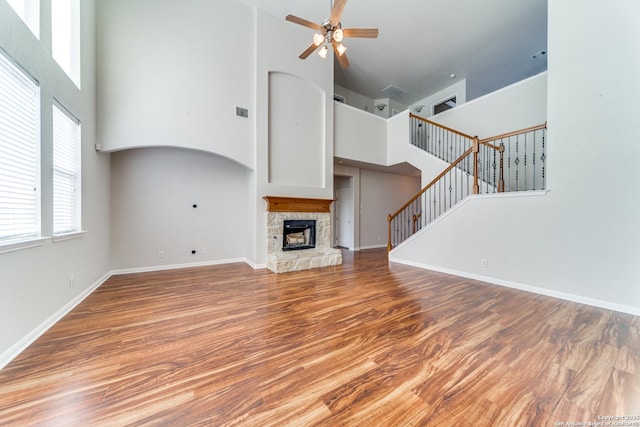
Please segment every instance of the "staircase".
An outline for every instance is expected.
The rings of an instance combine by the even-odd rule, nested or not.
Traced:
[[[442,215],[460,201],[471,195],[505,192],[541,190],[545,189],[546,131],[546,123],[520,130],[483,139],[460,132],[415,115],[410,114],[410,132],[411,144],[448,163],[447,167],[408,202],[394,213],[388,216],[388,250],[392,249]]]

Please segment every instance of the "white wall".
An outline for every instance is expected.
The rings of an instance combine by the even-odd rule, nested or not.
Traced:
[[[253,222],[249,215],[250,193],[246,190],[251,186],[249,169],[215,154],[186,149],[161,147],[128,150],[112,153],[112,207],[111,211],[112,231],[112,256],[114,269],[141,269],[182,264],[212,263],[243,260],[245,256],[245,247],[249,232],[246,226]],[[191,250],[197,250],[193,256]]]
[[[81,6],[81,72],[82,90],[77,89],[51,57],[50,12],[50,0],[43,0],[41,7],[41,37],[38,41],[4,0],[0,0],[0,46],[38,81],[41,89],[42,211],[42,234],[50,238],[52,230],[52,181],[51,177],[52,151],[52,97],[56,98],[80,120],[82,125],[82,227],[87,232],[78,238],[54,243],[49,239],[38,247],[0,254],[0,367],[5,363],[63,313],[70,308],[79,296],[101,282],[110,268],[109,251],[109,156],[94,151],[96,125],[95,112],[95,82],[94,1],[83,0]],[[70,287],[71,275],[74,280]]]
[[[547,120],[547,73],[544,72],[460,105],[430,118],[430,120],[472,136],[477,136],[481,139],[541,124]]]
[[[325,170],[326,132],[324,120],[318,120],[326,111],[327,95],[322,89],[313,83],[293,75],[281,72],[270,72],[269,77],[269,120],[268,159],[269,183],[321,188],[326,185],[324,174]]]
[[[438,92],[410,105],[409,108],[410,112],[424,118],[430,118],[433,114],[433,106],[453,97],[456,96],[456,105],[459,107],[466,102],[466,79],[463,79]],[[417,106],[421,106],[422,108],[420,112],[415,111]]]
[[[373,113],[374,109],[374,101],[373,99],[350,90],[343,87],[339,85],[334,85],[334,93],[341,96],[345,97],[346,104],[354,107],[368,112]]]
[[[640,315],[640,262],[640,221],[640,203],[636,197],[640,171],[632,162],[640,156],[640,123],[635,116],[636,93],[640,93],[640,58],[637,54],[640,29],[634,20],[640,13],[640,4],[633,0],[618,0],[605,6],[597,2],[549,2],[548,125],[548,194],[540,196],[528,195],[473,198],[455,210],[450,215],[393,252],[391,259],[484,279],[489,281]],[[482,269],[480,259],[488,259],[488,267]],[[600,56],[593,60],[594,50]]]
[[[191,0],[187,2],[176,0],[164,0],[161,7],[153,0],[110,0],[97,2],[98,20],[98,140],[106,151],[149,146],[171,146],[191,148],[223,155],[249,167],[255,167],[255,13],[248,7],[233,0]],[[236,106],[249,109],[249,119],[236,116]]]
[[[334,126],[335,156],[340,158],[357,160],[376,164],[387,165],[387,122],[384,118],[335,101],[334,108]]]
[[[412,177],[362,169],[360,173],[360,236],[359,248],[364,249],[380,247],[386,247],[388,238],[388,215],[393,213],[403,205],[421,189],[420,176]]]

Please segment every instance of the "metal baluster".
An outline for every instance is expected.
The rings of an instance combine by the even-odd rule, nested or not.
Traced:
[[[532,164],[533,174],[532,181],[533,190],[536,190],[536,177],[537,173],[536,168],[536,150],[538,138],[537,137],[537,132],[534,132],[533,135],[534,140],[533,143]]]
[[[516,164],[515,171],[515,176],[516,188],[518,192],[520,190],[519,181],[519,165],[520,161],[519,156],[519,142],[517,136],[516,138],[515,145],[516,159],[514,160],[515,166]]]
[[[524,189],[528,191],[527,182],[527,137],[528,133],[525,133],[523,137],[524,137]]]
[[[492,154],[493,160],[492,164],[493,174],[493,183],[492,181],[493,189],[494,194],[497,190],[496,168],[497,167],[496,160],[496,150],[492,150]]]

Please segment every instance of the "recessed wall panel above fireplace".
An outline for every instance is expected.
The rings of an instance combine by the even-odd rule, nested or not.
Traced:
[[[270,72],[269,77],[268,157],[268,178],[270,184],[292,185],[313,188],[325,188],[326,116],[326,94],[318,85],[291,74],[279,72]]]

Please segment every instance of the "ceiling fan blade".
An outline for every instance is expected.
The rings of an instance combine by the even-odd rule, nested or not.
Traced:
[[[321,26],[320,25],[299,17],[290,14],[288,15],[287,15],[285,19],[290,22],[291,22],[316,30],[320,30]]]
[[[330,17],[329,18],[329,22],[330,22],[332,26],[335,26],[339,23],[347,0],[334,0],[333,8],[332,8]]]
[[[344,37],[369,38],[377,38],[379,30],[376,28],[347,28],[343,29]]]
[[[306,50],[299,55],[300,60],[301,59],[305,59],[319,47],[314,44],[311,44]]]
[[[338,61],[338,62],[342,68],[346,68],[349,66],[349,62],[345,52],[341,56],[337,48],[338,44],[335,41],[332,43],[335,55]]]

